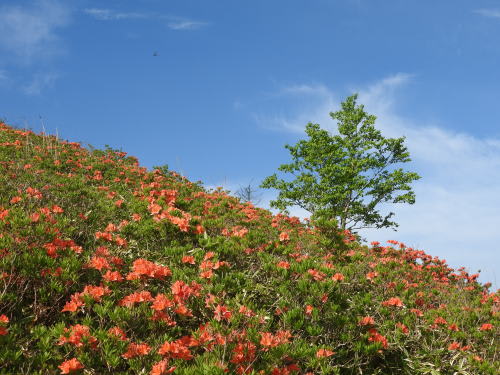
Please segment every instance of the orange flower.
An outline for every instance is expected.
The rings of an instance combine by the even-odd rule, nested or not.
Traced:
[[[375,272],[370,272],[366,274],[366,279],[370,281],[372,281],[375,277],[379,276],[378,272],[374,271]]]
[[[113,240],[111,233],[105,232],[99,232],[99,231],[95,233],[96,240],[97,239],[102,239],[106,240],[110,242]]]
[[[147,355],[150,351],[150,346],[147,344],[140,344],[130,343],[127,348],[127,351],[121,356],[126,359],[134,358],[134,357]]]
[[[127,280],[132,280],[140,278],[143,276],[146,276],[154,278],[163,279],[163,278],[171,275],[171,270],[166,266],[162,266],[141,258],[137,259],[133,262],[132,272],[127,275]]]
[[[453,342],[449,345],[448,350],[456,350],[461,348],[461,345],[457,342],[453,341],[455,342]]]
[[[175,310],[176,313],[180,315],[187,316],[193,316],[191,310],[188,309],[184,304],[179,304]]]
[[[434,320],[434,324],[439,324],[444,325],[448,324],[446,320],[443,318],[439,316],[440,317],[438,317]]]
[[[64,362],[60,365],[58,366],[61,370],[61,374],[68,374],[71,372],[79,370],[84,368],[84,367],[78,359],[74,358]]]
[[[117,326],[113,327],[108,330],[108,333],[118,338],[123,341],[126,341],[127,339],[125,332],[120,328]]]
[[[232,315],[231,311],[228,310],[225,306],[221,305],[217,305],[214,311],[215,318],[217,321],[221,321],[223,319],[229,321]]]
[[[97,345],[97,339],[90,335],[90,327],[83,325],[77,324],[75,325],[64,329],[65,335],[61,336],[58,343],[59,345],[63,345],[67,343],[71,344],[77,347],[82,347],[86,343],[90,344],[94,349]],[[68,338],[65,334],[69,334]]]
[[[397,297],[393,297],[388,300],[383,302],[382,303],[383,306],[403,307],[403,304],[401,300]]]
[[[206,253],[203,260],[205,261],[211,259],[215,256],[215,252],[211,251],[210,251]]]
[[[264,332],[266,333],[261,333],[261,337],[260,344],[264,346],[276,346],[272,344],[275,342],[273,340],[274,337],[273,336],[270,332]]]
[[[14,197],[10,200],[11,205],[12,204],[14,204],[21,201],[23,199],[19,196],[16,196]]]
[[[413,308],[411,308],[410,311],[414,313],[416,316],[421,317],[423,316],[423,312],[421,310]]]
[[[155,203],[153,203],[149,205],[148,208],[150,212],[150,213],[154,215],[159,213],[161,211],[162,207],[159,205]]]
[[[492,330],[493,329],[493,325],[489,323],[484,323],[480,328],[479,330],[482,331]]]
[[[190,286],[181,280],[177,280],[177,281],[173,283],[171,287],[171,291],[174,296],[175,302],[182,302],[188,299],[192,295],[197,295],[200,287],[199,284],[192,282]]]
[[[119,303],[120,306],[131,307],[136,303],[153,301],[153,299],[149,291],[143,291],[139,292],[133,293],[123,298]]]
[[[331,356],[336,353],[332,351],[327,349],[319,349],[316,353],[316,357],[319,358],[323,358]]]
[[[307,305],[305,308],[305,314],[309,316],[313,315],[312,314],[313,309],[314,311],[314,307],[310,305]]]
[[[194,256],[187,256],[187,255],[182,257],[182,263],[188,263],[193,265],[195,264],[195,260]]]
[[[213,276],[213,271],[211,270],[206,270],[208,271],[204,271],[200,273],[200,277],[202,278],[209,279]]]
[[[64,211],[60,206],[54,205],[53,204],[52,211],[54,213],[63,213]]]
[[[105,232],[113,232],[117,231],[118,228],[113,223],[109,223],[105,229]]]
[[[174,216],[169,216],[168,218],[170,222],[178,226],[181,231],[186,232],[189,230],[189,220],[186,218],[181,218]]]
[[[188,347],[180,340],[172,342],[165,342],[159,350],[158,353],[162,355],[168,355],[169,357],[181,359],[188,360],[192,359],[193,357]]]
[[[163,311],[156,311],[153,313],[153,317],[152,315],[151,320],[156,321],[160,321],[168,325],[169,326],[175,326],[177,323],[167,314]]]
[[[0,208],[0,220],[6,219],[4,218],[7,217],[7,216],[9,212],[10,211],[2,208]]]
[[[332,276],[332,280],[337,281],[343,281],[344,279],[344,275],[340,273],[336,273],[336,274]]]
[[[70,301],[66,303],[61,312],[65,312],[66,311],[70,312],[74,312],[78,310],[78,308],[84,305],[84,302],[82,297],[84,293],[75,293],[70,297]]]
[[[281,232],[279,236],[279,241],[281,242],[288,241],[290,237],[289,238],[289,234],[286,232]]]
[[[398,322],[396,323],[396,327],[400,328],[401,330],[405,335],[409,334],[409,330],[407,326],[402,323]]]
[[[232,232],[232,236],[237,237],[243,237],[248,233],[248,229],[246,228],[235,227]]]
[[[97,286],[88,285],[84,287],[83,295],[90,295],[95,301],[99,302],[101,301],[101,297],[107,295],[111,294],[111,290],[107,287]]]
[[[2,314],[1,316],[0,314],[0,323],[3,324],[7,324],[9,323],[9,319],[6,315]],[[8,333],[8,329],[5,327],[1,325],[0,326],[0,336],[9,334]]]
[[[326,275],[326,274],[320,271],[314,269],[310,269],[307,271],[309,275],[311,275],[314,280],[319,281],[323,280]]]
[[[379,333],[378,332],[376,329],[373,328],[369,330],[370,338],[369,336],[368,341],[373,342],[377,342],[381,343],[383,348],[386,349],[388,346],[387,338]]]
[[[277,331],[275,335],[269,332],[262,332],[260,333],[261,337],[260,344],[267,347],[275,347],[279,345],[288,343],[290,338],[292,337],[292,336],[289,331],[285,331],[279,330],[281,331]]]
[[[158,294],[155,298],[155,299],[151,307],[153,310],[160,311],[173,306],[173,301],[168,298],[163,294]]]
[[[238,312],[242,314],[247,317],[251,317],[255,316],[255,313],[250,309],[243,305],[242,305],[239,310]]]
[[[124,239],[121,237],[117,235],[116,235],[114,239],[114,241],[118,246],[122,247],[126,247],[128,243],[127,243],[126,239]]]
[[[374,318],[370,316],[365,316],[359,321],[358,325],[362,326],[373,325],[375,324]]]
[[[174,366],[168,368],[168,361],[169,360],[165,359],[160,361],[153,365],[150,375],[163,375],[168,374],[173,372],[177,368]]]
[[[236,364],[248,362],[252,362],[255,358],[256,347],[253,343],[249,342],[239,342],[233,350],[233,355],[230,362]]]
[[[109,282],[118,282],[123,281],[123,278],[121,274],[117,271],[112,271],[108,270],[103,276],[103,279]]]

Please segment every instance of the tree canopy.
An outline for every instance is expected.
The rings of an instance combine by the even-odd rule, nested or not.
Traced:
[[[357,105],[357,94],[354,94],[341,103],[341,110],[330,113],[332,119],[337,120],[338,134],[332,134],[321,128],[319,124],[308,123],[305,129],[308,139],[300,140],[297,144],[284,146],[290,151],[292,159],[291,163],[281,165],[278,170],[292,176],[292,178],[280,178],[275,174],[266,178],[260,187],[277,189],[279,194],[276,200],[271,201],[271,206],[285,211],[289,206],[298,206],[308,211],[316,218],[335,220],[339,228],[353,230],[367,228],[398,227],[397,223],[391,220],[393,212],[384,215],[379,212],[379,205],[386,202],[414,204],[415,196],[410,184],[421,177],[417,173],[405,171],[401,168],[395,168],[394,164],[411,162],[409,153],[404,143],[406,137],[394,138],[386,138],[374,126],[376,117],[365,112],[363,105]]]

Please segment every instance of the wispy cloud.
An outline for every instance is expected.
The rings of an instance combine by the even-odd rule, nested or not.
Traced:
[[[203,22],[188,20],[181,20],[179,21],[172,21],[167,23],[167,25],[170,29],[175,30],[195,30],[203,27],[209,24],[205,23],[207,22]]]
[[[3,50],[3,55],[6,60],[10,60],[14,59],[25,64],[30,64],[41,59],[46,59],[63,52],[60,38],[56,31],[68,25],[70,20],[70,12],[67,6],[61,2],[54,0],[39,0],[32,3],[28,6],[12,6],[8,5],[0,7],[0,50]]]
[[[395,219],[400,225],[396,234],[391,230],[368,230],[360,233],[369,240],[380,240],[397,239],[411,246],[418,247],[448,260],[452,266],[467,266],[472,271],[483,270],[482,280],[498,283],[496,271],[500,262],[498,226],[500,218],[500,174],[493,172],[500,170],[500,138],[480,138],[468,133],[453,131],[438,124],[413,120],[398,113],[398,97],[402,88],[416,78],[407,74],[396,74],[367,86],[351,90],[359,92],[359,103],[364,104],[367,112],[377,115],[376,125],[385,136],[394,137],[407,136],[406,140],[413,162],[404,167],[421,173],[422,179],[415,183],[416,201],[415,205],[391,205],[382,208],[396,212]],[[323,127],[335,132],[336,126],[327,113],[338,108],[339,96],[333,91],[322,85],[296,85],[284,89],[280,92],[300,97],[302,102],[314,102],[302,112],[286,117],[276,115],[272,124],[275,128],[281,126],[282,130],[303,133],[305,124],[310,121],[319,123]],[[303,212],[292,210],[291,214],[304,216]],[[274,119],[272,115],[263,120]]]
[[[208,25],[208,23],[175,16],[163,15],[155,13],[135,12],[122,12],[114,10],[102,8],[88,8],[83,10],[87,15],[91,16],[98,20],[107,21],[133,19],[155,19],[162,22],[166,22],[167,27],[173,30],[185,31],[196,30]]]
[[[288,105],[284,111],[271,113],[253,112],[252,115],[259,125],[270,130],[287,131],[294,133],[303,133],[305,125],[309,122],[316,122],[322,124],[330,122],[329,112],[336,109],[339,101],[335,94],[328,88],[321,84],[302,84],[298,85],[292,85],[280,88],[277,92],[268,96],[273,100],[278,101],[283,100],[287,102],[293,102],[295,105]]]
[[[119,12],[112,10],[108,9],[96,8],[88,8],[83,10],[85,11],[83,12],[99,20],[105,21],[112,20],[137,19],[141,19],[150,18],[154,15],[150,14],[133,12]]]
[[[55,81],[59,78],[59,74],[55,73],[40,73],[35,75],[30,83],[23,87],[23,92],[28,95],[39,95],[44,89],[49,88],[53,86]]]
[[[500,9],[476,9],[478,10],[474,10],[474,13],[487,17],[494,18],[500,18]]]

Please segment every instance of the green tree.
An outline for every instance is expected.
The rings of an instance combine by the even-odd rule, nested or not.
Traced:
[[[356,104],[357,94],[353,94],[340,104],[342,109],[329,115],[338,122],[338,134],[331,134],[317,124],[309,123],[306,127],[307,140],[300,140],[295,146],[285,145],[292,157],[292,163],[281,165],[278,170],[292,175],[295,178],[281,179],[275,174],[266,178],[261,185],[262,188],[273,188],[279,191],[278,198],[270,203],[272,207],[284,210],[291,206],[298,206],[310,212],[313,219],[334,222],[338,228],[354,231],[358,229],[367,228],[397,227],[399,225],[391,220],[393,212],[383,216],[377,209],[380,204],[385,202],[414,204],[415,195],[410,186],[411,182],[421,177],[416,173],[392,166],[397,163],[405,163],[411,161],[407,148],[404,144],[405,138],[384,138],[379,130],[374,127],[376,116],[365,113],[364,106]]]

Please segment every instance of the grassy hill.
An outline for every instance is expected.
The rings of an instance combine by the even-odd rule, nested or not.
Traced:
[[[209,191],[163,167],[150,172],[134,158],[115,150],[88,150],[77,144],[0,124],[0,374],[274,374],[498,374],[500,294],[477,282],[477,275],[449,268],[442,260],[399,243],[361,245],[348,233],[342,233],[342,241],[334,241],[312,224],[252,206],[219,190]]]

